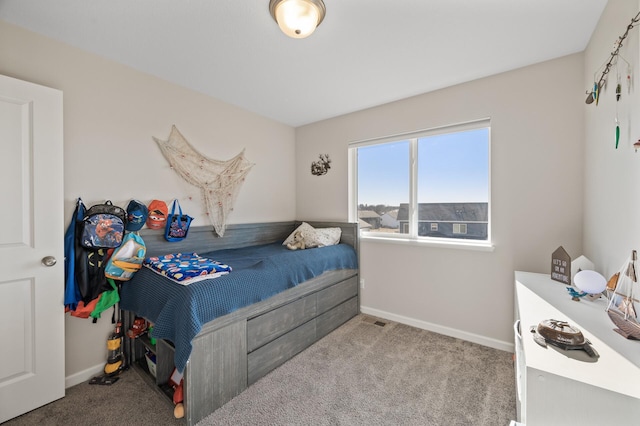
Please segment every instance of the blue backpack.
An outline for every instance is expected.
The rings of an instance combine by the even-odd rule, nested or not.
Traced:
[[[83,219],[81,235],[79,236],[81,245],[85,248],[92,250],[103,248],[105,249],[114,248],[120,246],[123,240],[126,223],[126,213],[124,209],[113,205],[109,199],[106,203],[93,206],[87,210]]]

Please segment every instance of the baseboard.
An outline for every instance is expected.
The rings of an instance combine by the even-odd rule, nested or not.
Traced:
[[[515,348],[513,343],[498,340],[444,326],[431,323],[424,321],[411,318],[364,306],[360,306],[361,313],[396,322],[448,336],[475,343],[485,346],[504,351],[514,353]]]
[[[84,370],[69,376],[65,377],[65,388],[69,388],[78,384],[85,382],[89,380],[93,377],[99,375],[104,374],[104,363]]]

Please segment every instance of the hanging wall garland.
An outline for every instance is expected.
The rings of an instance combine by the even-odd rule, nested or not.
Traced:
[[[627,93],[631,93],[632,75],[632,68],[630,63],[620,55],[620,50],[631,29],[633,29],[640,21],[640,11],[631,21],[623,35],[618,38],[614,44],[614,49],[611,53],[608,61],[601,66],[594,74],[594,82],[592,90],[586,92],[588,96],[585,101],[588,104],[595,103],[596,107],[602,95],[602,89],[606,86],[608,75],[614,65],[615,66],[616,76],[616,80],[615,93],[616,97],[615,112],[615,149],[618,149],[620,138],[620,122],[618,112],[618,104],[622,95],[622,81],[620,71],[620,59],[626,64],[626,77]],[[633,145],[637,152],[640,140]],[[600,72],[600,77],[597,79],[598,72]]]
[[[585,102],[588,104],[595,102],[597,106],[601,89],[605,85],[607,76],[613,65],[617,63],[617,59],[619,55],[619,51],[628,35],[630,30],[634,28],[640,21],[640,11],[631,21],[623,35],[619,37],[614,44],[614,50],[611,54],[607,63],[604,65],[599,79],[594,78],[594,85],[592,90],[586,92],[588,95]],[[628,82],[630,85],[630,72],[628,75]]]

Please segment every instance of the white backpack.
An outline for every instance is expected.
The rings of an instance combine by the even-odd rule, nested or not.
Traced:
[[[125,235],[121,245],[114,250],[105,267],[105,276],[114,280],[127,281],[142,267],[146,252],[146,247],[144,241],[137,233],[130,232]]]

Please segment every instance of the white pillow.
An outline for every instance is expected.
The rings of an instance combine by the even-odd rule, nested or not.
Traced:
[[[298,230],[303,234],[306,247],[310,248],[334,245],[339,243],[341,235],[341,228],[337,227],[327,228],[315,228],[304,221],[298,228],[291,233],[283,243],[283,246],[294,242],[294,235]]]
[[[314,233],[311,237],[311,243],[315,246],[321,247],[335,245],[339,243],[341,235],[341,228],[337,227],[331,228],[316,228]],[[305,236],[305,242],[307,240]]]
[[[303,222],[300,226],[293,231],[285,240],[282,245],[290,244],[294,242],[294,236],[297,231],[299,231],[303,233],[305,239],[305,243],[306,243],[308,238],[316,231],[312,226],[305,222]],[[309,244],[305,245],[309,246]]]

